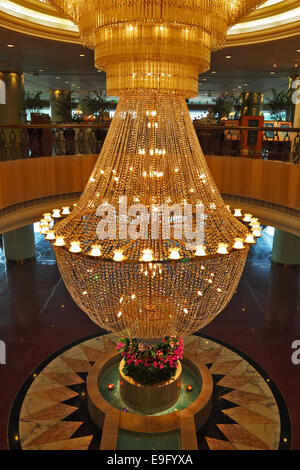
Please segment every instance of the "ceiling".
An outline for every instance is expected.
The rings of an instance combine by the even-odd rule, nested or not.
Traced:
[[[105,91],[105,74],[97,71],[94,66],[94,52],[80,45],[38,38],[14,32],[0,27],[0,71],[24,72],[26,90],[33,91],[55,89],[75,89],[78,93],[86,95],[88,91],[99,90]],[[199,92],[200,96],[210,92],[219,94],[225,92],[238,92],[243,90],[266,92],[272,88],[287,89],[289,72],[300,64],[300,35],[295,37],[253,45],[229,47],[212,54],[212,60],[211,71],[199,76]],[[15,47],[8,47],[9,43]],[[230,60],[225,56],[231,56]]]
[[[75,43],[80,42],[77,26],[59,13],[58,10],[50,5],[51,0],[0,0],[0,27],[4,27],[16,31],[39,37]],[[299,0],[266,0],[261,6],[244,17],[238,24],[234,26],[228,31],[227,40],[228,44],[233,45],[241,45],[250,44],[283,38],[290,37],[298,33],[300,25],[300,11]]]

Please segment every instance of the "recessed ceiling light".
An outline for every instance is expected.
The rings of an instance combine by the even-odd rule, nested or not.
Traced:
[[[231,59],[233,57],[231,55],[227,55],[226,58],[227,59]]]
[[[207,79],[205,78],[203,78],[203,81],[207,81]]]
[[[39,69],[38,72],[43,72],[44,70],[43,69]]]
[[[299,49],[295,52],[300,53],[300,49]]]
[[[80,54],[80,57],[85,57],[85,54]]]
[[[215,74],[216,74],[216,71],[213,71],[210,73]]]
[[[60,77],[56,77],[57,80],[61,78]]]
[[[271,71],[270,74],[275,74],[275,72],[273,71]]]
[[[67,84],[71,83],[69,81],[65,81],[66,85]]]
[[[7,47],[12,48],[15,46],[12,44],[7,44]]]

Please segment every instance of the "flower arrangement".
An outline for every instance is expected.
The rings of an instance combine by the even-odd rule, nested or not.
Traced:
[[[121,354],[125,362],[123,369],[123,373],[142,385],[151,385],[168,380],[175,375],[178,361],[182,359],[183,351],[183,341],[181,337],[173,336],[166,337],[154,345],[147,346],[135,338],[122,338],[117,345],[117,349]]]

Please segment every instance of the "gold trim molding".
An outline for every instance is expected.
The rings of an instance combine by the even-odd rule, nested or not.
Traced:
[[[287,38],[300,34],[300,19],[296,16],[294,21],[274,25],[277,16],[290,11],[299,8],[299,0],[284,0],[275,4],[260,8],[253,12],[240,22],[238,26],[242,26],[247,23],[251,24],[251,29],[241,33],[230,32],[227,36],[227,46],[239,46],[271,41]],[[16,13],[9,14],[8,9],[5,11],[1,10],[1,0],[0,3],[0,27],[21,33],[37,37],[70,43],[80,44],[79,34],[76,30],[72,30],[72,23],[65,20],[61,14],[53,7],[46,3],[35,0],[14,0],[13,3],[17,6],[25,8],[41,14],[49,16],[49,24],[44,24],[48,21],[38,22],[39,18],[32,19],[22,18],[20,14]],[[255,30],[255,22],[266,18],[270,18],[270,24],[260,29]]]

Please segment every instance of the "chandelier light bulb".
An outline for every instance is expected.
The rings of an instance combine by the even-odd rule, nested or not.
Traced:
[[[90,256],[95,257],[100,257],[102,254],[101,250],[101,246],[99,245],[92,245],[92,247],[89,253]]]
[[[206,251],[206,247],[205,247],[202,245],[201,245],[196,248],[195,256],[203,257],[207,255]]]
[[[225,255],[226,254],[228,254],[228,249],[227,251],[228,244],[224,243],[219,243],[217,253]]]
[[[72,253],[80,253],[82,250],[80,245],[80,241],[71,241],[69,251]]]
[[[114,261],[119,262],[123,261],[125,259],[122,251],[120,250],[116,250],[118,251],[115,251],[113,259]]]
[[[46,236],[46,240],[51,241],[55,240],[55,236],[54,231],[50,230],[50,232],[49,230]]]
[[[170,253],[169,258],[173,260],[177,260],[181,258],[180,255],[179,250],[177,249],[174,249],[170,250]]]
[[[48,222],[52,222],[52,218],[51,213],[44,213],[43,215],[44,219],[48,221]]]
[[[60,247],[65,246],[65,244],[64,237],[60,236],[59,235],[56,239],[56,240],[54,244],[55,246]]]
[[[261,237],[261,231],[259,229],[255,228],[252,232],[252,235],[257,238]]]
[[[62,210],[62,215],[63,215],[65,216],[70,214],[70,207],[63,207]]]
[[[250,244],[254,244],[256,243],[254,238],[252,234],[249,233],[246,237],[245,239],[245,243]]]
[[[241,238],[237,238],[236,237],[235,242],[233,246],[234,249],[241,249],[245,248],[244,244],[243,243],[243,239]]]
[[[54,209],[52,215],[53,218],[56,219],[54,218],[59,218],[61,217],[61,213],[59,209]]]
[[[242,219],[243,221],[248,223],[251,222],[252,214],[245,213],[243,219]]]
[[[45,218],[44,218],[40,220],[39,225],[42,226],[47,226],[48,228],[49,224],[49,220]]]
[[[242,213],[241,209],[237,208],[234,210],[234,216],[237,217],[242,217]]]
[[[45,227],[41,227],[40,229],[40,233],[43,235],[45,235],[49,232],[49,228],[44,226]]]
[[[145,249],[144,251],[143,249],[142,261],[145,262],[149,262],[153,261],[153,251],[150,249]]]

